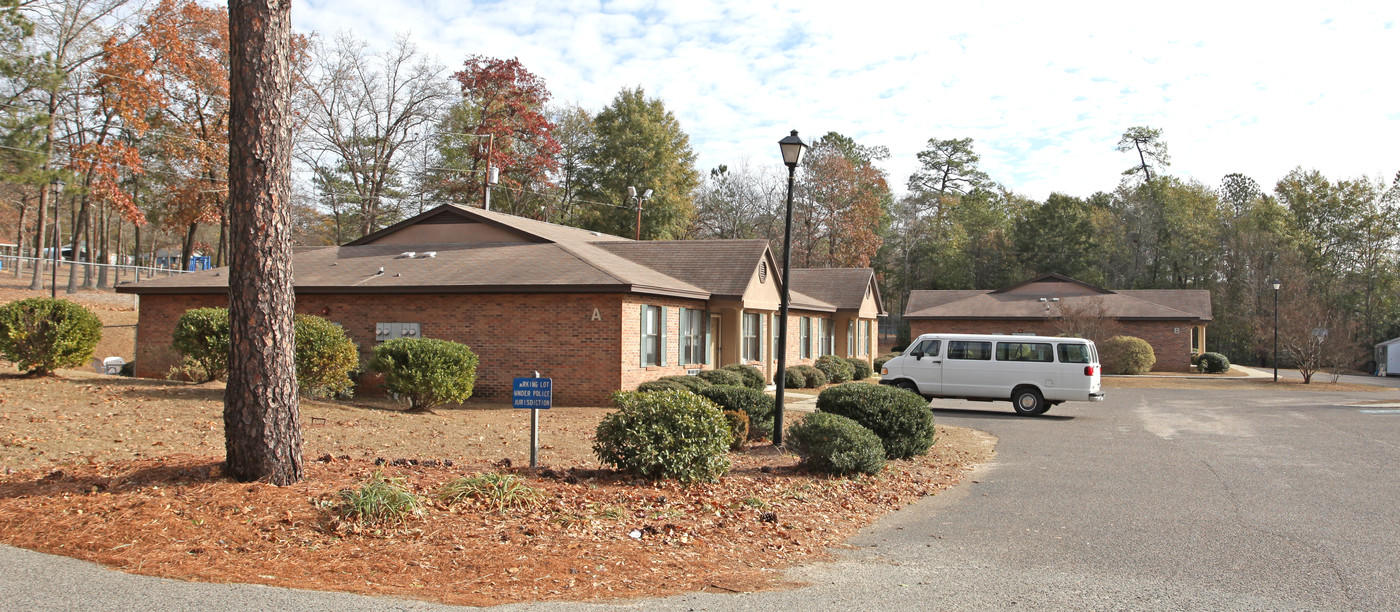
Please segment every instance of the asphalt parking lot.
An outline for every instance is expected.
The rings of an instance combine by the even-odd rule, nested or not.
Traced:
[[[777,610],[936,609],[959,610],[1056,609],[1117,610],[1400,609],[1400,463],[1400,393],[1134,389],[1110,389],[1106,402],[1066,404],[1039,418],[1015,417],[1008,405],[936,400],[934,414],[943,423],[989,431],[1000,438],[997,456],[960,487],[902,510],[861,533],[831,562],[795,568],[785,576],[808,587],[744,595],[694,594],[647,601],[509,606],[510,610]],[[125,575],[66,559],[0,547],[0,599],[8,609],[339,609],[439,609],[422,603],[235,585],[200,585]],[[1387,398],[1396,405],[1352,405]]]

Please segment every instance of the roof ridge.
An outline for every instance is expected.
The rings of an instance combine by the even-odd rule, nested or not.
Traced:
[[[1192,313],[1169,306],[1156,302],[1150,301],[1120,292],[1115,292],[1116,294],[1125,298],[1171,311],[1180,313],[1188,317],[1200,319],[1201,315]]]

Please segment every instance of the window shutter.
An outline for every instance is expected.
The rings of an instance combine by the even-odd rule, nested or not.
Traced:
[[[668,365],[667,358],[667,350],[666,333],[667,325],[666,308],[663,306],[659,308],[659,328],[658,333],[659,365],[664,366]]]
[[[644,305],[640,307],[641,319],[641,324],[639,328],[639,361],[640,367],[647,367],[646,357],[647,339],[648,307]]]
[[[757,327],[755,331],[756,339],[758,346],[758,355],[759,361],[764,361],[766,354],[765,348],[766,342],[766,338],[764,332],[764,317],[760,314],[755,315]]]

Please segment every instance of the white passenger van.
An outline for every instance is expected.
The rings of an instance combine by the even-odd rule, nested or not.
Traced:
[[[953,398],[980,401],[1009,400],[1019,415],[1038,415],[1065,401],[1102,401],[1101,370],[1095,344],[1089,340],[1077,338],[1007,335],[925,334],[915,339],[903,353],[885,363],[881,370],[881,384],[904,388],[930,398]]]

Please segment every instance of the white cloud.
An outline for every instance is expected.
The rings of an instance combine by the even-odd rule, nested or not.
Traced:
[[[794,127],[809,139],[834,130],[892,151],[885,166],[897,190],[917,164],[915,156],[929,138],[974,138],[986,172],[1015,190],[1039,199],[1055,190],[1080,196],[1113,188],[1133,159],[1112,150],[1121,132],[1137,124],[1163,128],[1173,156],[1172,172],[1213,184],[1228,172],[1244,172],[1267,186],[1297,164],[1340,177],[1395,172],[1392,144],[1400,140],[1400,113],[1394,109],[1397,88],[1384,66],[1400,49],[1393,2],[1259,8],[1253,3],[1177,3],[1166,5],[1027,3],[841,3],[765,4],[753,1],[681,2],[398,2],[352,0],[294,5],[297,28],[331,35],[342,29],[382,46],[404,31],[452,70],[470,53],[517,58],[547,81],[556,99],[598,109],[622,88],[640,85],[665,102],[691,136],[702,170],[749,157],[756,164],[779,164],[776,141]]]

